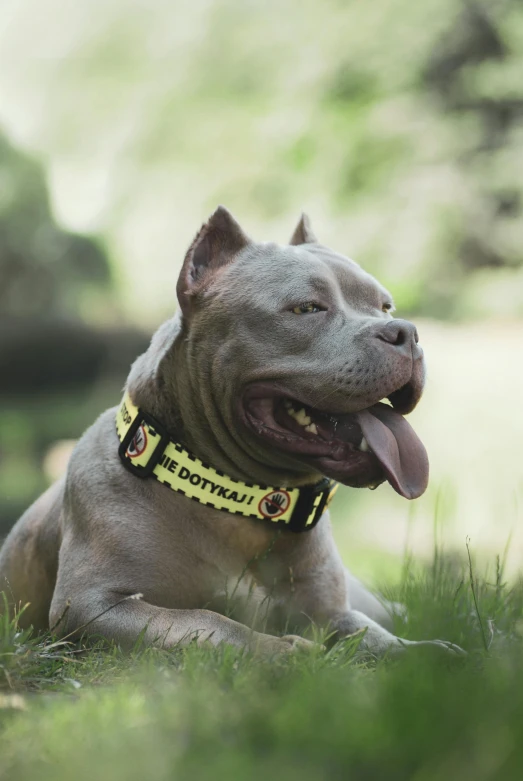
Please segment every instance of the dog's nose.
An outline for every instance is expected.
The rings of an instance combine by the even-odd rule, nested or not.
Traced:
[[[404,353],[411,355],[414,359],[423,353],[418,345],[419,338],[417,330],[413,324],[405,320],[397,319],[386,323],[376,334],[377,338],[391,345]]]

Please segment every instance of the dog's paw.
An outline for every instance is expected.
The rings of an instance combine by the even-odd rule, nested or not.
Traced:
[[[415,653],[419,650],[424,650],[425,652],[432,653],[439,655],[445,655],[454,658],[461,658],[467,656],[467,652],[457,645],[449,641],[437,640],[432,640],[412,641],[398,638],[399,642],[399,646],[394,647],[396,652],[411,651]]]
[[[323,646],[318,643],[308,640],[300,636],[294,635],[286,635],[280,638],[280,639],[286,643],[289,647],[290,652],[303,651],[307,652],[320,649],[325,650]]]
[[[253,649],[257,655],[269,656],[302,652],[309,652],[313,650],[323,648],[319,644],[308,640],[302,637],[294,635],[287,635],[280,637],[260,634],[256,639]]]

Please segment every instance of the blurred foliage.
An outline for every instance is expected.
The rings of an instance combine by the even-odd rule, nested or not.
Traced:
[[[45,174],[41,165],[16,149],[0,135],[0,399],[2,406],[0,421],[0,535],[4,532],[32,499],[45,489],[47,482],[42,470],[42,462],[49,447],[55,440],[75,437],[90,423],[102,407],[116,402],[131,361],[148,344],[145,335],[127,327],[104,329],[85,321],[84,311],[104,307],[117,311],[109,264],[105,250],[92,238],[68,232],[57,224],[51,212]]]
[[[389,595],[405,602],[410,620],[397,619],[397,631],[408,638],[444,637],[462,644],[469,656],[456,658],[436,654],[430,646],[412,648],[402,658],[375,660],[356,656],[359,637],[347,638],[326,652],[318,647],[310,652],[262,660],[231,646],[212,647],[193,643],[183,649],[146,649],[140,641],[127,657],[118,648],[59,642],[48,634],[36,637],[0,615],[0,780],[5,781],[90,781],[95,778],[117,781],[169,781],[173,779],[275,781],[407,781],[520,781],[523,762],[523,669],[520,640],[523,599],[521,584],[511,589],[504,581],[502,563],[498,560],[485,577],[463,563],[437,554],[430,568],[419,571],[406,560],[401,585]]]
[[[0,113],[26,142],[46,155],[52,173],[54,198],[60,211],[78,224],[98,225],[108,238],[114,258],[124,272],[129,313],[139,305],[143,317],[173,308],[173,268],[205,213],[223,201],[263,239],[285,238],[301,207],[308,209],[324,241],[354,256],[392,288],[402,311],[454,318],[523,315],[523,240],[521,160],[523,149],[523,6],[516,0],[428,0],[420,5],[403,0],[376,0],[372,3],[333,0],[197,1],[192,3],[131,0],[104,0],[88,7],[48,0],[45,15],[54,10],[62,23],[45,38],[38,34],[39,11],[30,0],[21,0],[11,13],[0,61],[6,68],[0,84],[5,100]],[[20,70],[12,48],[22,44],[34,54]],[[154,282],[142,274],[150,256],[156,270]],[[42,90],[47,94],[45,107],[37,102]]]
[[[515,0],[428,0],[418,5],[406,0],[347,0],[194,0],[189,5],[181,0],[93,0],[88,4],[51,0],[0,4],[0,120],[13,142],[0,138],[0,400],[10,419],[0,418],[0,517],[6,526],[44,483],[41,460],[53,438],[76,437],[101,407],[115,402],[130,362],[147,342],[135,329],[154,326],[175,307],[175,276],[186,248],[203,217],[223,201],[255,238],[286,241],[302,208],[308,211],[319,239],[355,258],[393,291],[401,315],[421,314],[450,319],[523,316],[523,181],[520,175],[523,141],[523,5]],[[56,429],[45,426],[59,408],[65,410]]]
[[[0,318],[10,315],[19,318],[38,315],[47,319],[63,315],[76,316],[78,308],[92,289],[100,294],[110,286],[110,269],[105,251],[92,239],[66,231],[57,225],[51,213],[46,179],[42,166],[13,147],[4,136],[0,137]]]

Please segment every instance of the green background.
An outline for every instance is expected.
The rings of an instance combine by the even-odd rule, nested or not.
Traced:
[[[200,224],[219,202],[226,204],[255,239],[287,241],[302,209],[308,212],[321,241],[355,258],[393,291],[400,315],[416,319],[430,366],[426,397],[412,419],[428,448],[432,464],[431,488],[425,497],[410,507],[385,486],[375,493],[341,491],[333,510],[342,553],[357,571],[372,578],[397,571],[405,547],[427,556],[443,517],[445,543],[461,550],[469,534],[478,553],[499,552],[512,534],[509,569],[516,570],[521,552],[518,528],[522,481],[520,449],[523,427],[516,409],[522,393],[523,239],[521,162],[523,155],[523,8],[514,0],[486,4],[453,0],[347,2],[329,0],[151,2],[110,0],[79,3],[21,0],[0,5],[0,318],[0,533],[5,532],[30,501],[64,468],[69,446],[102,409],[117,402],[129,366],[157,325],[175,309],[175,279],[185,250]]]

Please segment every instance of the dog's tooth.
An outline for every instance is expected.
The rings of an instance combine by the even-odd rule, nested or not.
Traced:
[[[362,437],[362,439],[359,446],[359,450],[364,452],[368,452],[370,449],[367,441],[365,437]]]
[[[308,416],[304,408],[297,410],[290,403],[289,406],[285,405],[287,414],[297,421],[301,426],[305,427],[311,424],[312,420],[310,416]]]
[[[299,424],[303,426],[305,426],[311,423],[311,419],[310,418],[306,413],[305,409],[301,408],[297,413],[296,415],[296,419]]]
[[[314,434],[315,435],[319,434],[318,433],[317,428],[315,423],[310,423],[310,425],[307,425],[305,428],[306,431]]]

